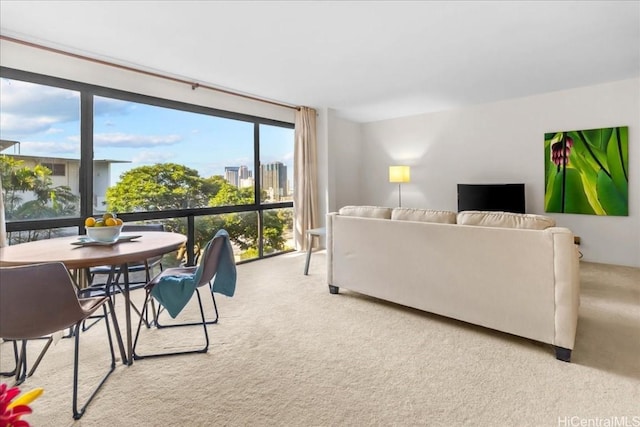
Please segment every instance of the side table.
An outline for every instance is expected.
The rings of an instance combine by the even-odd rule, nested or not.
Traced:
[[[308,272],[310,261],[313,245],[313,238],[315,237],[319,238],[320,236],[324,236],[326,233],[326,228],[322,227],[318,228],[310,229],[306,231],[307,235],[308,250],[307,253],[304,271],[304,275],[308,275]]]

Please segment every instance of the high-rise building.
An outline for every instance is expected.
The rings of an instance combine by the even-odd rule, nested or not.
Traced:
[[[240,168],[236,166],[226,166],[225,169],[225,173],[224,177],[227,182],[232,185],[236,187],[239,187],[239,170]]]
[[[243,165],[239,167],[239,188],[253,187],[254,183],[251,170],[247,167],[247,166]]]
[[[287,184],[287,166],[281,162],[271,162],[273,163],[262,164],[260,168],[260,180],[262,188],[267,191],[268,198],[274,201],[280,201],[288,195]]]
[[[245,179],[252,178],[252,173],[247,166],[243,165],[239,167],[239,179]]]

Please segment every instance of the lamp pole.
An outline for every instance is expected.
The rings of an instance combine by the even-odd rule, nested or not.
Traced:
[[[401,208],[401,184],[404,183],[410,182],[410,166],[389,166],[389,182],[394,183],[398,183],[398,204]]]

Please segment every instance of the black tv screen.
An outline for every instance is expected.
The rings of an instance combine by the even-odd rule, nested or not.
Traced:
[[[525,190],[523,182],[514,184],[457,184],[458,196],[458,211],[471,210],[500,211],[519,213],[525,213]]]

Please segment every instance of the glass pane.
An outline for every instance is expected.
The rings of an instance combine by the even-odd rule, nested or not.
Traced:
[[[79,92],[9,79],[2,79],[0,90],[0,169],[7,221],[60,218],[78,216],[80,196],[79,190],[80,140],[80,101]]]
[[[162,225],[164,231],[171,232],[175,232],[187,235],[186,218],[170,218],[172,219],[153,220],[145,221],[125,222],[121,232],[129,234],[135,234],[140,231],[161,231],[157,229],[144,230],[144,226],[155,226]],[[186,245],[185,247],[173,252],[162,255],[162,269],[167,268],[180,266],[182,264],[186,264],[187,256],[185,251]]]
[[[78,227],[72,227],[54,228],[38,230],[18,231],[8,232],[7,235],[8,244],[11,245],[32,241],[49,239],[57,237],[70,236],[78,235]]]
[[[258,218],[256,211],[205,216],[195,217],[195,240],[197,247],[202,248],[215,234],[219,229],[225,229],[229,234],[236,262],[243,260],[258,258]]]
[[[101,97],[95,97],[94,113],[94,207],[96,211],[134,212],[250,204],[254,203],[253,181],[240,181],[226,179],[225,168],[253,164],[253,123],[210,116],[202,114]]]
[[[282,209],[277,209],[267,210],[263,212],[264,227],[263,228],[263,249],[264,255],[293,250],[295,248],[293,232],[293,208],[286,208]]]
[[[261,203],[273,203],[293,200],[293,165],[294,143],[294,129],[268,125],[260,125],[260,163]]]

